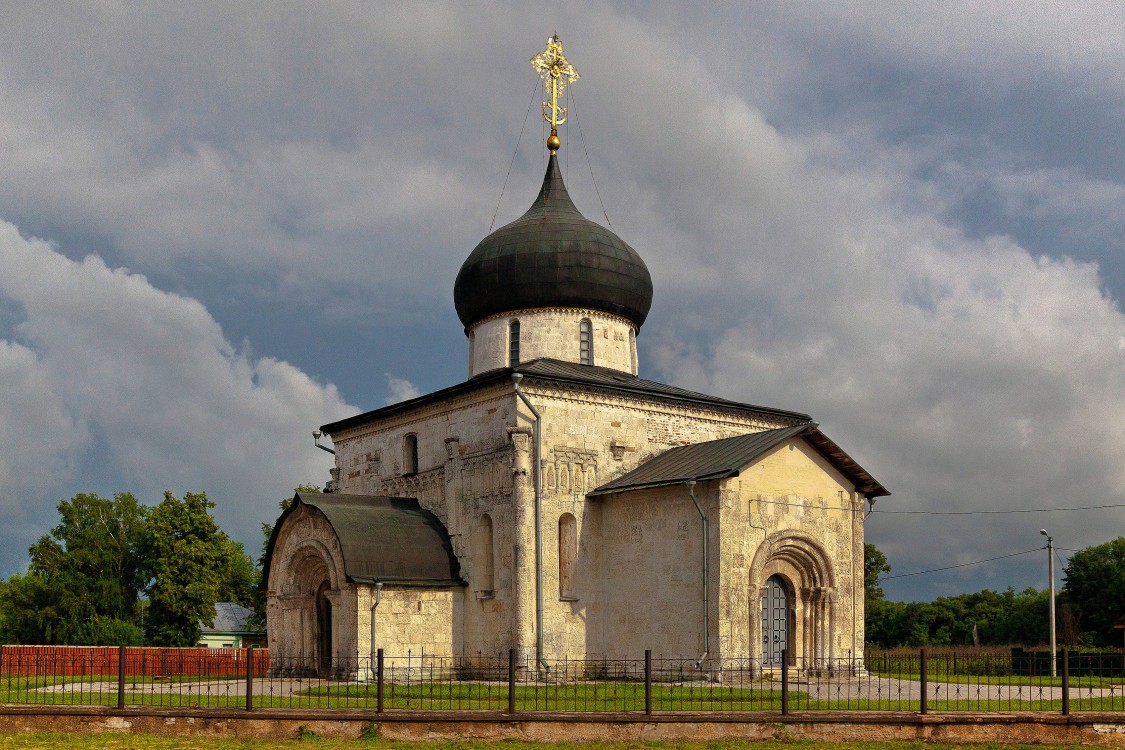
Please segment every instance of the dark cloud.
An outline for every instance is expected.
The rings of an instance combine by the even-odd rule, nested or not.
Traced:
[[[1125,497],[1122,315],[1125,146],[1118,136],[1125,71],[1120,52],[1125,16],[1118,5],[1084,3],[1061,14],[1049,3],[946,3],[933,7],[787,2],[721,6],[616,6],[108,5],[12,8],[0,33],[0,216],[9,224],[0,263],[45,265],[34,283],[0,282],[0,435],[9,446],[0,474],[11,547],[19,550],[44,529],[56,500],[85,489],[199,489],[257,499],[229,518],[246,529],[272,513],[273,494],[324,471],[304,432],[356,405],[366,408],[463,378],[464,341],[450,301],[458,265],[489,228],[506,178],[497,224],[519,216],[534,195],[543,169],[543,125],[534,106],[521,134],[535,78],[526,61],[556,29],[579,72],[562,156],[569,188],[584,213],[612,225],[649,262],[656,288],[655,306],[638,342],[646,374],[725,395],[807,412],[896,493],[876,508],[925,510],[1093,505]],[[1101,543],[1125,515],[1106,511],[1038,516],[871,516],[867,529],[899,572],[975,560],[1038,545],[1037,529],[1046,524],[1065,548]],[[888,586],[895,596],[922,597],[983,586],[1042,585],[1041,564],[1014,560]],[[170,350],[155,343],[170,330],[193,345]],[[53,249],[15,237],[13,228],[55,242]]]

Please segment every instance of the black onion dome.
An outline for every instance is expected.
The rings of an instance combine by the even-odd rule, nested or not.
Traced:
[[[649,271],[639,255],[611,231],[583,217],[572,202],[562,179],[556,156],[552,152],[539,196],[523,216],[483,238],[464,263],[455,281],[454,298],[456,310],[466,328],[490,315],[523,309],[553,307],[579,307],[615,314],[631,320],[640,329],[650,309],[653,289]]]

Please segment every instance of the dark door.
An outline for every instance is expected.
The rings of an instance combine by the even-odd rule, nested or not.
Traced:
[[[331,671],[332,649],[332,620],[331,603],[326,594],[330,587],[329,581],[324,581],[318,588],[316,596],[317,631],[317,655],[318,659],[317,668],[318,673],[323,676],[329,675]]]
[[[775,575],[767,580],[766,592],[762,601],[763,666],[780,666],[782,661],[782,650],[787,649],[789,641],[789,613],[788,591],[782,579]]]

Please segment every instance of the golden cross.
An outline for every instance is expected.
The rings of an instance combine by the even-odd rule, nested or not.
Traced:
[[[557,151],[559,146],[556,127],[566,121],[567,109],[559,104],[559,99],[568,84],[579,78],[579,74],[564,56],[563,46],[556,33],[548,38],[546,50],[538,53],[529,60],[544,82],[545,92],[549,99],[542,102],[543,117],[552,126],[552,134],[548,141],[548,148],[552,151]]]

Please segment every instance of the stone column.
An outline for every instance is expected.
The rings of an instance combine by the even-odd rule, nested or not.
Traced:
[[[532,459],[531,454],[532,430],[525,428],[510,428],[509,432],[513,447],[513,487],[512,496],[514,521],[510,536],[513,546],[512,596],[513,602],[512,643],[521,658],[534,659],[535,643],[535,587],[536,579],[534,545],[534,514],[535,492],[533,484]]]
[[[469,550],[468,544],[472,525],[468,528],[462,523],[463,511],[463,498],[461,468],[461,459],[459,453],[459,437],[452,436],[445,439],[446,457],[444,465],[444,486],[446,522],[447,529],[451,537],[455,554],[460,558],[467,557]]]
[[[815,596],[812,588],[802,588],[801,595],[802,647],[801,656],[806,668],[810,668],[815,659],[815,638],[813,633],[815,626]]]
[[[311,653],[309,646],[313,638],[309,616],[314,606],[314,597],[310,594],[283,594],[276,597],[280,621],[275,629],[271,630],[274,645],[270,649],[276,653],[276,659],[271,659],[271,665],[275,668],[300,668],[306,665],[308,657]]]

